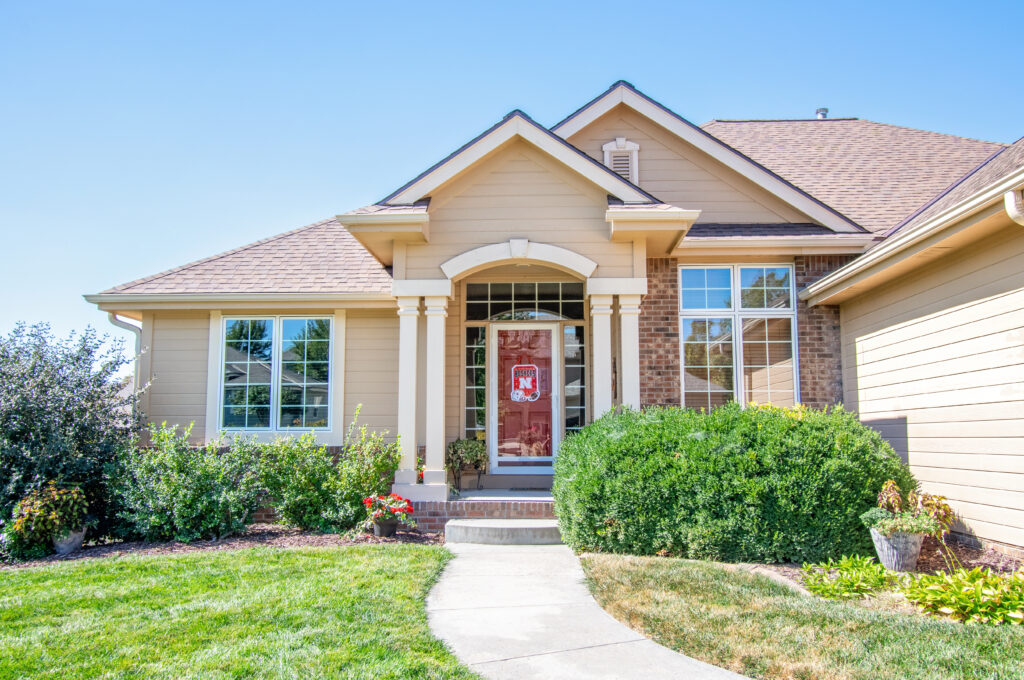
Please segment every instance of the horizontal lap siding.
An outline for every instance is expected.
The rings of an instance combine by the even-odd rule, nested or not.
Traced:
[[[407,250],[406,278],[443,278],[439,266],[450,258],[477,247],[522,238],[563,247],[598,262],[594,276],[602,277],[633,277],[633,256],[631,243],[610,243],[604,215],[607,205],[606,192],[584,180],[525,142],[515,142],[499,151],[463,176],[437,192],[431,199],[430,237],[428,245],[410,245]]]
[[[170,425],[187,426],[194,422],[193,433],[200,439],[205,431],[207,361],[209,336],[209,313],[158,313],[153,316],[152,346],[148,350],[151,354],[152,383],[149,392],[149,412],[146,419],[154,423],[166,422]]]
[[[346,315],[345,362],[345,426],[352,422],[357,407],[361,405],[358,423],[374,431],[387,431],[392,440],[397,434],[398,363],[399,321],[396,313],[364,312],[349,310]]]
[[[811,220],[777,198],[678,138],[673,134],[621,104],[569,138],[570,142],[598,161],[603,162],[602,145],[621,136],[640,145],[638,160],[640,186],[663,201],[685,208],[697,208],[703,211],[697,223],[760,223],[807,222]]]
[[[1024,547],[1024,231],[1018,227],[1005,230],[970,248],[962,249],[842,306],[844,384],[847,404],[859,411],[863,421],[879,430],[907,460],[925,489],[949,497],[970,531],[983,539]]]

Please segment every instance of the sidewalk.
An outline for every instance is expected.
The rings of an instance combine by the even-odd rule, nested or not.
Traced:
[[[679,654],[648,640],[615,620],[595,603],[584,582],[584,575],[578,560],[566,546],[503,546],[453,543],[446,545],[456,556],[428,596],[427,607],[431,631],[446,643],[463,663],[486,678],[621,678],[717,680],[738,679],[743,677]]]

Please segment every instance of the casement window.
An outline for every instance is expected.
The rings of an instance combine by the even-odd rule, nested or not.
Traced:
[[[305,430],[330,428],[331,367],[333,320],[329,317],[272,317],[225,318],[223,325],[221,411],[221,428],[228,430]]]
[[[633,184],[638,184],[638,175],[639,145],[621,137],[602,145],[604,164],[614,172]]]
[[[710,409],[734,400],[742,404],[767,403],[783,406],[793,406],[798,399],[798,373],[796,359],[796,305],[792,266],[784,265],[743,265],[681,266],[680,271],[680,341],[683,372],[683,403],[686,407]]]

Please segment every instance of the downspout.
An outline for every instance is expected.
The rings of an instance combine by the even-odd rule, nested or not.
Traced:
[[[141,353],[141,328],[125,321],[121,319],[114,312],[108,312],[108,321],[113,325],[133,333],[135,337],[135,358],[133,362],[133,389],[138,390],[138,359]]]
[[[1004,195],[1004,199],[1005,209],[1011,220],[1020,225],[1024,226],[1024,191],[1019,189],[1008,191]]]

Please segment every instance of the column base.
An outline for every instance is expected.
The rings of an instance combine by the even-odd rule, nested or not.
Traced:
[[[447,502],[449,498],[449,490],[447,484],[403,484],[395,483],[392,488],[392,492],[397,494],[411,501],[416,502],[432,501],[437,502]]]
[[[395,472],[395,485],[416,485],[418,474],[417,470],[400,469]]]

